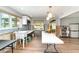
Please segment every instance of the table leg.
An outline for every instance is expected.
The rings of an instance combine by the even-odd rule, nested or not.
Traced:
[[[25,42],[23,38],[23,47],[24,49]]]
[[[46,50],[45,48],[44,53],[46,53],[48,49],[49,45],[48,43],[46,46]]]
[[[46,46],[46,50],[45,48],[44,53],[58,53],[58,49],[57,51],[56,46],[55,43],[53,46],[56,52],[51,51],[47,51],[49,46],[53,44],[47,44]]]
[[[27,42],[27,37],[25,37],[25,46]]]
[[[35,33],[33,31],[34,36],[35,38]]]
[[[57,53],[58,53],[58,49],[57,51],[56,46],[54,43],[54,48],[56,52]]]
[[[12,50],[12,54],[13,52],[13,42],[11,48]]]

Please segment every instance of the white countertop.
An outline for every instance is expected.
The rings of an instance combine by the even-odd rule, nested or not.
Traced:
[[[65,43],[54,34],[52,33],[47,33],[43,31],[42,32],[42,43],[55,44],[63,44]]]
[[[28,30],[24,31],[18,31],[18,33],[23,33],[24,35],[24,33],[28,34],[34,31],[32,30]]]
[[[27,37],[27,35],[33,32],[33,30],[28,30],[24,31],[16,31],[15,33],[17,37],[18,38],[22,38]]]

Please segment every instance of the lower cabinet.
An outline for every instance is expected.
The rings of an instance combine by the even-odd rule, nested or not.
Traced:
[[[78,36],[78,32],[71,32],[71,33],[70,37],[73,38],[78,38],[79,34]]]

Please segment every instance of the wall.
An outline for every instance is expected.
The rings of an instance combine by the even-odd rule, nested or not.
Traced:
[[[70,27],[71,26],[68,24],[73,23],[79,23],[79,17],[68,17],[61,19],[61,25],[65,25]],[[78,30],[77,32],[73,32],[69,33],[72,34],[70,36],[74,38],[77,38],[79,34],[78,35]],[[73,28],[78,29],[76,27]],[[71,29],[72,28],[70,28],[70,29]]]
[[[11,38],[11,33],[18,30],[17,28],[15,29],[10,29],[4,30],[0,30],[0,40],[10,40]]]
[[[9,34],[0,35],[0,40],[9,40],[10,38],[10,34],[8,33]]]
[[[71,23],[79,23],[79,17],[72,17],[68,18],[65,18],[61,19],[61,25],[69,25]]]

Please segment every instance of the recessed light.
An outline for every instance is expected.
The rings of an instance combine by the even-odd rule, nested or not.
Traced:
[[[21,10],[23,10],[25,9],[21,7]]]

